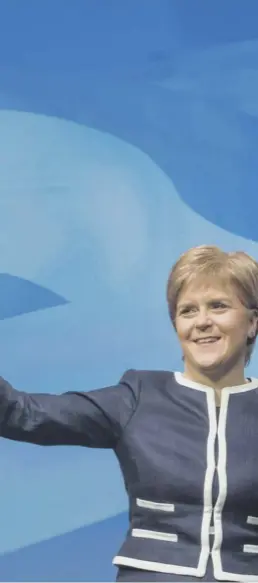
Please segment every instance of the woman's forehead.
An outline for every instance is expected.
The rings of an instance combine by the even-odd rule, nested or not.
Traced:
[[[236,291],[231,283],[228,278],[219,277],[209,278],[197,278],[193,281],[185,285],[181,291],[179,298],[185,297],[196,296],[227,297],[231,297],[237,295]]]

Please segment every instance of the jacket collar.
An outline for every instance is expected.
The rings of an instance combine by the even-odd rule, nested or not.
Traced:
[[[182,372],[175,372],[174,374],[176,382],[179,384],[192,389],[204,392],[212,392],[215,390],[210,386],[204,385],[190,380],[185,377]],[[258,378],[251,377],[249,382],[242,385],[232,386],[223,388],[223,392],[226,392],[231,394],[234,393],[245,392],[256,389],[258,388]]]

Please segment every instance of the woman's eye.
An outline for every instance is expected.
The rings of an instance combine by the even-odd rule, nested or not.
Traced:
[[[227,308],[226,304],[225,304],[221,302],[216,302],[211,306],[215,309],[225,309]]]
[[[186,307],[184,308],[180,311],[180,313],[181,315],[188,314],[194,311],[194,307]]]

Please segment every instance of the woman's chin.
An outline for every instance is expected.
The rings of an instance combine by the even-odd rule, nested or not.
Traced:
[[[215,370],[219,368],[222,364],[222,360],[218,358],[207,357],[201,359],[196,362],[197,367],[201,370]]]

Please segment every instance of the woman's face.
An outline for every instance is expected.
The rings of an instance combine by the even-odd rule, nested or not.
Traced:
[[[247,309],[240,301],[233,286],[218,283],[198,281],[184,288],[179,296],[177,305],[175,325],[184,356],[185,372],[197,371],[206,375],[210,372],[221,374],[225,371],[229,371],[236,367],[244,369],[247,339],[255,335],[257,323],[257,318],[253,311]]]

